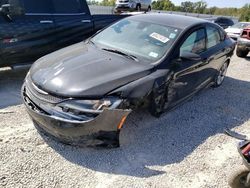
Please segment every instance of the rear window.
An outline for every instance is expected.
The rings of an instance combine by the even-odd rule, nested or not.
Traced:
[[[220,43],[221,39],[221,37],[218,29],[215,28],[210,26],[207,26],[206,31],[207,29],[207,48],[211,48],[211,47],[215,46]]]
[[[55,13],[63,14],[67,14],[82,13],[84,12],[82,3],[81,2],[83,1],[79,0],[53,0],[54,7],[55,11]]]

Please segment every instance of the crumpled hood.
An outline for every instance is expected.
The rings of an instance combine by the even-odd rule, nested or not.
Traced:
[[[113,90],[128,83],[145,76],[149,74],[152,67],[151,65],[145,65],[129,59],[125,57],[98,49],[98,48],[92,45],[81,42],[50,54],[38,60],[31,68],[30,73],[31,79],[38,88],[49,93],[67,97],[87,97],[92,98],[97,97],[101,97]]]

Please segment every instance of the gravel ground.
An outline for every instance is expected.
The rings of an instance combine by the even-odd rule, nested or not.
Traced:
[[[183,105],[157,119],[142,111],[133,112],[128,119],[121,134],[121,147],[117,149],[99,149],[79,148],[68,146],[58,143],[43,135],[38,134],[31,122],[19,98],[19,91],[26,71],[1,71],[0,92],[0,187],[118,187],[162,187],[166,188],[181,187],[185,188],[206,187],[227,187],[227,179],[232,170],[243,164],[236,150],[237,140],[223,134],[224,129],[229,128],[250,135],[250,58],[244,59],[233,57],[227,77],[222,87],[215,89],[207,89]]]

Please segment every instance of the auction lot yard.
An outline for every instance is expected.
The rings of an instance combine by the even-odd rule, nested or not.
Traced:
[[[20,99],[20,89],[27,70],[0,71],[0,187],[111,187],[162,187],[166,188],[181,187],[188,187],[192,188],[199,187],[227,187],[227,180],[231,171],[243,164],[236,148],[237,140],[224,134],[224,129],[228,128],[246,134],[250,137],[250,57],[244,59],[234,56],[230,65],[227,78],[221,87],[216,89],[208,88],[183,105],[157,119],[151,116],[144,110],[133,112],[128,119],[121,133],[121,147],[116,149],[77,148],[60,144],[37,132],[28,116]]]

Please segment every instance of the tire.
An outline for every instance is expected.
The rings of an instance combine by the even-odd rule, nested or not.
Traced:
[[[250,172],[246,167],[242,166],[240,167],[233,172],[229,177],[228,183],[231,188],[249,188],[250,186],[250,180],[249,182],[250,176]]]
[[[149,111],[152,116],[159,118],[164,111],[164,107],[166,102],[166,99],[165,94],[159,95],[158,95],[154,93],[152,93],[150,98],[151,100],[150,99]]]
[[[155,89],[153,89],[150,95],[149,100],[149,111],[152,116],[159,118],[163,112],[164,113],[168,108],[168,98],[169,88],[171,84],[171,81],[173,74],[174,73],[170,74],[166,80],[167,80],[167,82],[159,88]],[[164,92],[163,93],[159,93],[158,91],[160,90]]]
[[[151,6],[149,6],[147,10],[147,12],[150,12],[151,10]]]
[[[229,63],[227,62],[225,62],[220,69],[218,73],[215,78],[213,87],[217,87],[221,86],[225,78],[227,71]]]
[[[137,5],[136,8],[137,11],[141,11],[141,6],[139,5]]]
[[[245,58],[249,52],[248,49],[242,48],[237,47],[236,54],[239,58],[240,57]]]

